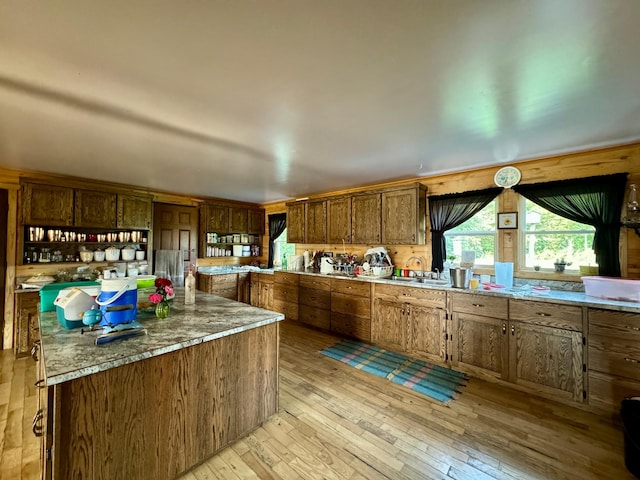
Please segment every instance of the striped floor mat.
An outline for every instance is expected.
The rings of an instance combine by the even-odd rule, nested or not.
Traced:
[[[460,388],[466,384],[467,378],[463,373],[419,360],[413,359],[402,354],[381,349],[361,342],[349,340],[343,340],[319,353],[364,371],[389,380],[400,385],[407,387],[442,402],[446,403],[460,393]]]

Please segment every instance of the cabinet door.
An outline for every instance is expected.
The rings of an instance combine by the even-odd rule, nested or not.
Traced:
[[[287,206],[287,243],[305,243],[305,203],[295,203]]]
[[[150,230],[152,222],[152,202],[151,198],[131,195],[118,194],[117,199],[117,228],[131,229]]]
[[[248,234],[261,235],[265,234],[265,210],[261,209],[260,210],[256,210],[248,209]]]
[[[377,193],[376,194],[356,195],[352,197],[352,243],[356,244],[379,244],[381,240],[381,194]]]
[[[231,233],[246,233],[248,230],[248,212],[247,208],[237,207],[230,207],[230,229]]]
[[[409,329],[407,337],[407,350],[410,355],[432,362],[445,362],[447,358],[446,317],[445,311],[441,309],[425,307],[407,304],[409,320],[408,325]]]
[[[326,211],[326,201],[309,201],[305,207],[305,243],[322,244],[326,243],[327,238],[326,231],[327,220]]]
[[[509,335],[510,369],[510,380],[518,384],[543,391],[578,402],[583,402],[583,351],[582,334],[579,332],[537,325],[532,325],[520,322],[511,322]]]
[[[270,310],[273,310],[274,305],[273,296],[273,283],[262,283],[261,281],[260,287],[261,289],[259,299],[261,309],[262,308]]]
[[[218,205],[207,205],[206,209],[207,213],[206,215],[207,219],[207,232],[222,234],[230,233],[230,224],[229,207]]]
[[[15,302],[16,308],[15,312],[14,335],[14,352],[16,356],[21,356],[29,354],[34,343],[39,337],[38,307],[39,299],[39,292],[29,292],[27,293],[15,293]]]
[[[117,196],[115,193],[76,189],[75,195],[74,225],[80,227],[116,228],[116,200]]]
[[[251,272],[250,277],[250,303],[252,306],[259,307],[260,305],[260,290],[259,274]]]
[[[351,243],[351,197],[345,198],[333,199],[327,200],[327,208],[328,214],[327,225],[328,227],[327,242],[331,244]]]
[[[56,186],[26,183],[22,187],[23,200],[23,223],[27,225],[52,226],[73,226],[74,192],[72,188]]]
[[[248,304],[250,304],[250,287],[251,289],[250,274],[248,273],[239,273],[237,281],[238,283],[238,288],[237,301]]]
[[[414,187],[413,188],[386,192],[382,192],[382,243],[386,245],[391,244],[424,244],[425,238],[424,230],[426,225],[426,211],[424,207],[419,208],[419,195],[425,192],[421,189]],[[426,196],[424,202],[426,205]]]
[[[375,300],[375,306],[372,321],[371,332],[372,342],[382,348],[398,352],[404,352],[406,349],[406,338],[408,327],[408,318],[406,314],[407,305],[395,302],[389,302],[382,300]]]
[[[454,338],[452,344],[452,365],[471,372],[480,377],[491,377],[508,380],[508,346],[507,331],[508,327],[507,320],[502,320],[463,313],[453,313],[453,326]]]

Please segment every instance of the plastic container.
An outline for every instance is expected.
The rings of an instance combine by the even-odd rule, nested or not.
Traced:
[[[102,281],[101,290],[96,302],[100,307],[102,314],[101,326],[113,326],[124,323],[129,323],[136,319],[137,315],[137,277],[126,277],[128,278],[105,279]]]
[[[495,262],[495,283],[503,286],[506,288],[513,288],[513,270],[514,266],[513,262]]]
[[[625,464],[628,470],[637,477],[640,478],[640,397],[631,397],[623,400],[621,406],[621,415],[624,426],[624,438]]]
[[[40,312],[44,312],[55,311],[56,309],[54,302],[61,290],[68,288],[74,287],[95,286],[99,287],[100,283],[93,281],[84,281],[80,282],[67,282],[53,283],[43,286],[39,293],[40,295]]]
[[[582,278],[585,288],[585,294],[589,296],[606,299],[619,301],[640,302],[640,280],[635,280],[598,276],[587,276]]]
[[[137,288],[141,289],[142,288],[150,288],[154,287],[154,284],[156,279],[156,275],[138,275],[137,278]]]
[[[70,288],[61,290],[55,300],[57,319],[61,326],[67,329],[79,328],[83,326],[82,318],[85,311],[90,310],[96,305],[95,298],[88,292],[80,288]],[[96,289],[98,287],[87,287]]]

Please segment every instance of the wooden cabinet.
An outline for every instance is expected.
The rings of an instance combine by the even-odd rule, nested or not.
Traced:
[[[51,226],[72,226],[74,218],[74,192],[73,188],[58,186],[29,183],[24,183],[22,187],[23,224],[28,225]]]
[[[226,298],[238,301],[238,274],[235,273],[215,275],[198,273],[197,278],[197,288],[202,291],[220,296]]]
[[[250,306],[260,307],[260,287],[259,272],[250,272]]]
[[[453,292],[451,296],[451,307],[453,314],[453,347],[452,364],[479,376],[501,379],[555,399],[577,402],[584,402],[584,349],[582,337],[582,308],[578,307],[551,303]]]
[[[116,202],[117,196],[115,193],[92,190],[75,189],[74,225],[78,227],[116,228]]]
[[[305,275],[301,275],[299,279],[299,321],[309,325],[327,330],[330,330],[331,304],[331,279],[327,277]]]
[[[248,209],[248,224],[247,233],[255,235],[265,235],[265,209]]]
[[[294,320],[298,320],[298,286],[299,274],[278,271],[274,273],[273,296],[273,306],[274,310],[284,314],[287,319]]]
[[[117,228],[139,230],[150,230],[152,225],[152,217],[153,213],[151,197],[138,196],[134,195],[117,194]]]
[[[204,225],[206,225],[206,232],[214,232],[220,234],[230,233],[230,216],[229,207],[218,205],[208,204],[203,207],[204,215]]]
[[[246,207],[231,207],[229,210],[230,224],[229,229],[231,233],[246,233],[248,230],[248,215]]]
[[[388,245],[395,244],[424,244],[426,236],[426,188],[420,184],[413,187],[383,192],[381,200],[382,210],[381,216],[382,234],[382,244]]]
[[[330,326],[331,330],[337,333],[362,340],[367,342],[371,340],[371,284],[368,282],[331,278],[331,322]]]
[[[640,396],[640,314],[618,311],[588,308],[588,326],[589,330],[588,345],[589,369],[588,374],[589,386],[588,403],[597,410],[610,414],[619,412],[621,401],[625,398],[631,396]]]
[[[321,200],[319,201],[310,201],[305,204],[305,243],[318,244],[324,244],[327,240],[327,229],[326,200]]]
[[[305,204],[302,202],[287,204],[287,243],[305,243]]]
[[[38,345],[34,352],[34,358],[37,363],[36,373],[37,377],[35,384],[37,391],[37,407],[32,424],[32,431],[40,440],[41,479],[52,479],[53,468],[52,461],[52,451],[54,426],[53,421],[54,387],[45,387],[45,375],[44,362]]]
[[[372,321],[372,342],[386,349],[407,353],[414,357],[433,362],[444,363],[447,359],[447,333],[446,292],[441,290],[435,290],[380,284],[375,284],[375,294],[374,311]]]
[[[351,197],[345,197],[343,198],[334,198],[327,200],[327,243],[332,244],[351,243],[351,229],[352,201]]]
[[[508,380],[508,303],[508,298],[452,292],[451,297],[452,325],[452,365],[480,377],[488,377]]]
[[[274,281],[274,274],[266,274],[260,273],[259,276],[260,291],[259,300],[259,307],[270,310],[274,310],[274,301],[273,297]]]
[[[250,272],[237,273],[237,289],[238,287],[237,296],[237,300],[242,303],[251,304],[251,287]]]
[[[351,238],[353,244],[379,244],[381,241],[381,193],[354,195],[352,198],[352,233]]]
[[[39,292],[21,292],[14,294],[15,302],[14,343],[14,351],[16,356],[24,356],[29,354],[34,344],[39,338],[39,324],[38,320],[39,298]]]

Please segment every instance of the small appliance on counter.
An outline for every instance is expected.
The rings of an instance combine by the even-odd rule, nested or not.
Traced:
[[[61,326],[67,329],[71,329],[84,326],[82,320],[84,313],[96,306],[96,301],[94,296],[82,289],[76,287],[74,288],[60,290],[54,302],[56,309],[57,319]]]

